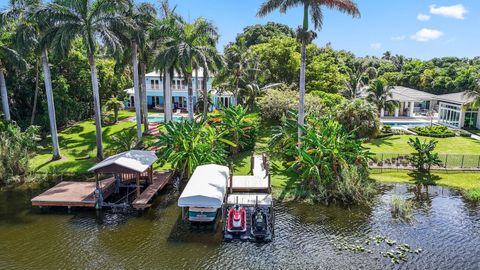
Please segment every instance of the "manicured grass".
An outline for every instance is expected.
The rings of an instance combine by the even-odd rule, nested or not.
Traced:
[[[76,124],[59,132],[59,142],[62,159],[57,161],[51,161],[51,147],[50,138],[47,138],[42,144],[41,150],[38,153],[31,161],[31,165],[33,169],[39,172],[72,173],[85,173],[89,168],[95,164],[94,159],[96,155],[96,144],[95,125],[93,120],[87,120]],[[134,126],[135,122],[120,122],[114,125],[102,127],[103,134],[104,151],[107,152],[111,147],[111,136],[123,129]],[[134,112],[122,111],[119,114],[119,120],[121,120],[134,115]],[[75,159],[85,157],[89,156],[90,158],[83,160],[77,160]]]
[[[437,171],[432,174],[439,178],[435,183],[439,185],[445,186],[456,189],[461,190],[465,196],[469,199],[476,200],[480,200],[480,173],[458,172],[451,172]],[[415,183],[415,180],[408,171],[385,171],[381,173],[375,171],[370,174],[372,179],[382,183],[403,183],[410,184]]]
[[[480,141],[471,138],[461,137],[453,137],[449,138],[435,138],[438,142],[437,147],[435,151],[441,154],[457,154],[476,155],[480,154]],[[407,154],[412,152],[412,148],[408,144],[408,139],[417,137],[412,135],[397,135],[373,140],[363,145],[375,153],[390,153]],[[421,140],[428,140],[433,138],[423,137],[418,137]]]

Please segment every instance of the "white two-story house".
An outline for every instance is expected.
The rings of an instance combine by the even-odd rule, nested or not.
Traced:
[[[158,108],[163,109],[165,104],[162,74],[157,71],[154,71],[146,74],[147,102],[149,108]],[[176,73],[171,80],[172,100],[172,105],[173,109],[182,109],[187,110],[188,85],[183,77]],[[211,93],[211,97],[213,102],[213,108],[219,109],[223,107],[228,107],[235,104],[234,96],[230,93],[223,91],[212,90],[212,78],[210,77],[207,82],[207,90]],[[195,75],[192,79],[193,90],[193,100],[194,106],[197,102],[198,98],[203,90],[203,70],[199,68],[198,75],[198,82],[196,80]],[[125,90],[127,94],[127,100],[125,103],[125,107],[135,107],[135,96],[133,87]],[[197,91],[195,89],[197,82],[198,84]]]

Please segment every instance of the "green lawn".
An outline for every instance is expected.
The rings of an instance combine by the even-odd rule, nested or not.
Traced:
[[[436,152],[443,154],[465,154],[476,155],[480,154],[480,141],[471,138],[461,137],[452,137],[450,138],[435,138],[438,142]],[[412,152],[412,148],[408,144],[408,139],[416,137],[412,135],[396,135],[394,136],[373,140],[363,145],[375,153],[390,153],[407,154]],[[422,140],[428,140],[431,138],[425,137],[418,137]]]
[[[88,120],[77,123],[73,126],[60,131],[59,136],[59,142],[62,159],[57,161],[51,161],[51,148],[50,137],[43,142],[41,149],[38,153],[31,161],[31,167],[40,172],[76,173],[86,172],[95,163],[93,159],[96,155],[95,125],[93,120]],[[108,151],[111,145],[111,136],[123,129],[134,126],[134,122],[120,122],[115,125],[102,127],[103,135],[104,150]],[[119,119],[121,120],[134,115],[134,112],[122,111],[119,114]],[[88,155],[91,158],[84,160],[76,160],[74,159],[84,157]]]
[[[436,184],[460,190],[463,192],[466,197],[475,200],[480,200],[480,173],[458,172],[452,172],[439,171],[432,174],[439,178],[436,182]],[[372,179],[382,183],[405,183],[410,184],[415,183],[415,180],[408,171],[388,171],[380,173],[375,171],[370,174]]]

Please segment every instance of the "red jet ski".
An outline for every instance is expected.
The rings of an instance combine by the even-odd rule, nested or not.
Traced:
[[[227,231],[231,233],[242,233],[247,231],[246,216],[246,211],[244,207],[240,207],[239,205],[235,205],[235,206],[229,209],[227,223]]]

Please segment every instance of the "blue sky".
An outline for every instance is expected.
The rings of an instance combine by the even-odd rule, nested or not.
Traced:
[[[460,0],[456,1],[446,0],[356,0],[362,15],[360,19],[354,19],[336,11],[324,10],[324,26],[315,42],[321,46],[330,41],[334,48],[349,50],[360,56],[371,55],[380,55],[387,50],[407,56],[423,59],[429,59],[435,57],[450,56],[469,57],[480,56],[480,0]],[[246,0],[242,1],[226,0],[170,0],[172,6],[177,5],[177,11],[186,18],[194,19],[201,16],[213,21],[219,28],[221,36],[219,48],[232,41],[245,26],[272,21],[283,23],[295,28],[302,22],[302,14],[300,9],[292,10],[286,14],[274,13],[262,19],[256,18],[256,11],[263,0]],[[7,0],[0,0],[0,7],[5,6]],[[155,0],[149,0],[154,3],[159,3]]]

